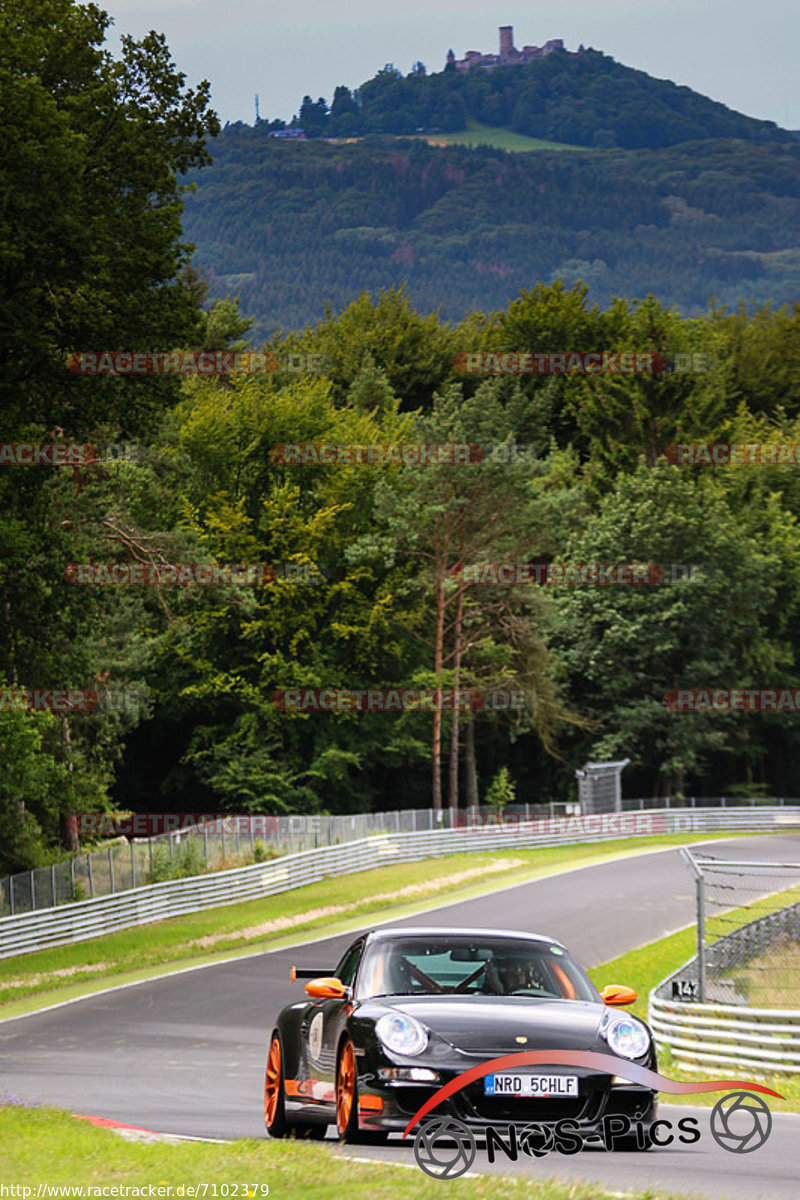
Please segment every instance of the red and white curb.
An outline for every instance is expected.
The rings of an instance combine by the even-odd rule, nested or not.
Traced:
[[[201,1142],[217,1144],[225,1144],[227,1140],[154,1131],[99,1116],[80,1114],[73,1114],[77,1119],[84,1120],[98,1127],[109,1129],[129,1141],[150,1143],[159,1142],[169,1143],[192,1142]]]

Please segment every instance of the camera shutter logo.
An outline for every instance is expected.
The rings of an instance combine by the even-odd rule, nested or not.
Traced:
[[[544,1157],[555,1148],[555,1132],[553,1127],[537,1122],[525,1126],[520,1132],[517,1139],[519,1147],[528,1155],[537,1158]]]
[[[741,1091],[728,1094],[718,1101],[712,1110],[710,1122],[711,1133],[715,1140],[722,1148],[737,1154],[749,1153],[762,1147],[770,1136],[772,1125],[771,1112],[763,1099],[751,1093]]]
[[[452,1179],[464,1175],[474,1163],[477,1147],[472,1132],[465,1124],[451,1117],[444,1117],[425,1122],[417,1133],[414,1143],[414,1153],[418,1166],[431,1177]]]

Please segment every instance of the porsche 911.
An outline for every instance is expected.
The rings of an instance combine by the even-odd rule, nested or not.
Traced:
[[[489,1073],[466,1084],[436,1107],[436,1116],[449,1115],[476,1129],[497,1125],[574,1121],[583,1140],[601,1137],[604,1117],[623,1116],[646,1133],[657,1114],[657,1092],[625,1079],[626,1063],[657,1071],[655,1047],[646,1023],[614,1010],[637,999],[633,989],[611,984],[600,993],[563,944],[543,935],[503,930],[451,928],[386,928],[358,936],[335,968],[292,967],[292,978],[308,979],[305,998],[282,1009],[269,1036],[265,1088],[265,1123],[269,1136],[321,1138],[332,1123],[343,1141],[383,1141],[394,1131],[403,1132],[416,1113],[441,1087],[473,1067],[516,1052],[536,1050],[593,1051],[619,1059],[619,1073],[556,1064]]]

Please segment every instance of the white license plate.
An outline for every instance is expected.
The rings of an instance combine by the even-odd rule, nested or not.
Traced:
[[[554,1098],[578,1095],[578,1077],[574,1075],[541,1075],[505,1072],[484,1076],[484,1089],[485,1095]]]

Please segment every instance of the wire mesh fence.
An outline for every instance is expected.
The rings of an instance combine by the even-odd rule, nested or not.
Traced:
[[[375,834],[420,832],[460,827],[495,810],[481,809],[435,812],[431,809],[338,815],[311,814],[275,815],[233,815],[189,825],[189,827],[142,839],[122,837],[101,848],[51,865],[0,878],[0,916],[15,915],[124,891],[134,887],[267,861],[280,855],[350,842]],[[553,816],[573,808],[572,804],[555,802],[544,805],[509,805],[505,813],[529,817],[542,812]]]
[[[768,1009],[800,1009],[800,863],[740,862],[685,850],[681,852],[695,876],[698,939],[695,975],[696,987],[689,978],[673,982],[673,998]]]
[[[497,810],[483,806],[452,811],[448,807],[436,814],[431,808],[342,815],[311,814],[230,816],[196,824],[188,829],[141,838],[120,837],[100,849],[76,855],[52,865],[0,878],[0,916],[15,915],[125,891],[138,886],[266,861],[277,856],[354,841],[375,834],[398,834],[456,828],[498,820]],[[755,799],[717,797],[709,799],[623,798],[619,812],[630,812],[656,809],[735,808],[761,806],[800,806],[800,800],[783,798]],[[577,812],[580,805],[567,801],[505,806],[503,820],[563,816]]]

